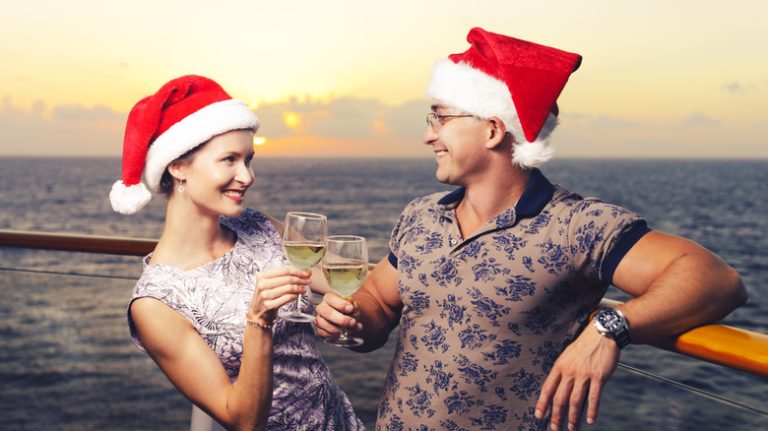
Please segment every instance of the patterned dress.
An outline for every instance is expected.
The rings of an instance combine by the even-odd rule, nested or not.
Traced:
[[[218,357],[233,382],[237,379],[242,353],[246,311],[252,297],[258,273],[263,270],[287,264],[281,245],[281,239],[265,215],[247,208],[237,219],[222,218],[222,224],[234,231],[238,237],[235,246],[222,257],[197,268],[186,271],[163,265],[148,265],[151,256],[145,257],[143,274],[135,286],[131,301],[143,297],[152,297],[160,300],[187,318]],[[364,429],[362,422],[355,416],[350,402],[334,381],[316,346],[310,325],[290,322],[278,318],[273,328],[273,398],[268,424],[268,430],[355,430]],[[132,321],[129,307],[128,320],[133,342],[144,351]],[[311,303],[306,299],[301,308],[311,308]],[[279,311],[285,312],[292,304],[288,304]]]
[[[577,335],[604,294],[622,257],[648,230],[644,221],[625,209],[590,198],[584,198],[552,184],[536,169],[518,203],[486,223],[469,237],[462,237],[454,212],[463,197],[464,189],[419,198],[405,208],[391,236],[389,261],[398,269],[398,290],[403,303],[397,348],[379,407],[377,430],[397,431],[527,430],[546,429],[547,421],[536,421],[533,412],[542,384],[558,355]]]

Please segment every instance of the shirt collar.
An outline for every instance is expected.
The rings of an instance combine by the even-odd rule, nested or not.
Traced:
[[[542,173],[539,169],[533,169],[531,175],[521,196],[515,206],[516,220],[537,216],[545,206],[551,199],[554,193],[554,187]],[[444,196],[438,201],[438,205],[446,206],[446,209],[453,209],[463,198],[465,194],[465,189],[461,187],[452,191]]]
[[[554,193],[554,187],[542,173],[539,169],[534,169],[523,193],[515,206],[516,213],[518,219],[534,217],[539,214],[551,199]]]

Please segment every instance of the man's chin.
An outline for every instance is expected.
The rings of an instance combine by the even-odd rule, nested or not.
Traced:
[[[456,185],[448,176],[444,175],[441,175],[438,171],[435,175],[436,180],[441,183],[443,184],[452,185]]]

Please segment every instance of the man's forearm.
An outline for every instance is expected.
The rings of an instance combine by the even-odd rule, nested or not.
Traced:
[[[391,310],[369,290],[364,287],[353,295],[353,299],[357,305],[357,311],[353,317],[364,326],[361,331],[356,331],[355,335],[361,337],[364,341],[364,345],[351,349],[360,352],[368,352],[377,349],[385,344],[391,331],[396,327],[399,320],[399,311]]]

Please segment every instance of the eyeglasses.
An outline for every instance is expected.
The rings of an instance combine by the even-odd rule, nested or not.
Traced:
[[[433,112],[431,112],[426,115],[426,123],[435,130],[437,130],[436,126],[440,126],[444,125],[447,120],[451,118],[471,117],[475,117],[475,115],[464,114],[456,115],[443,115]]]

